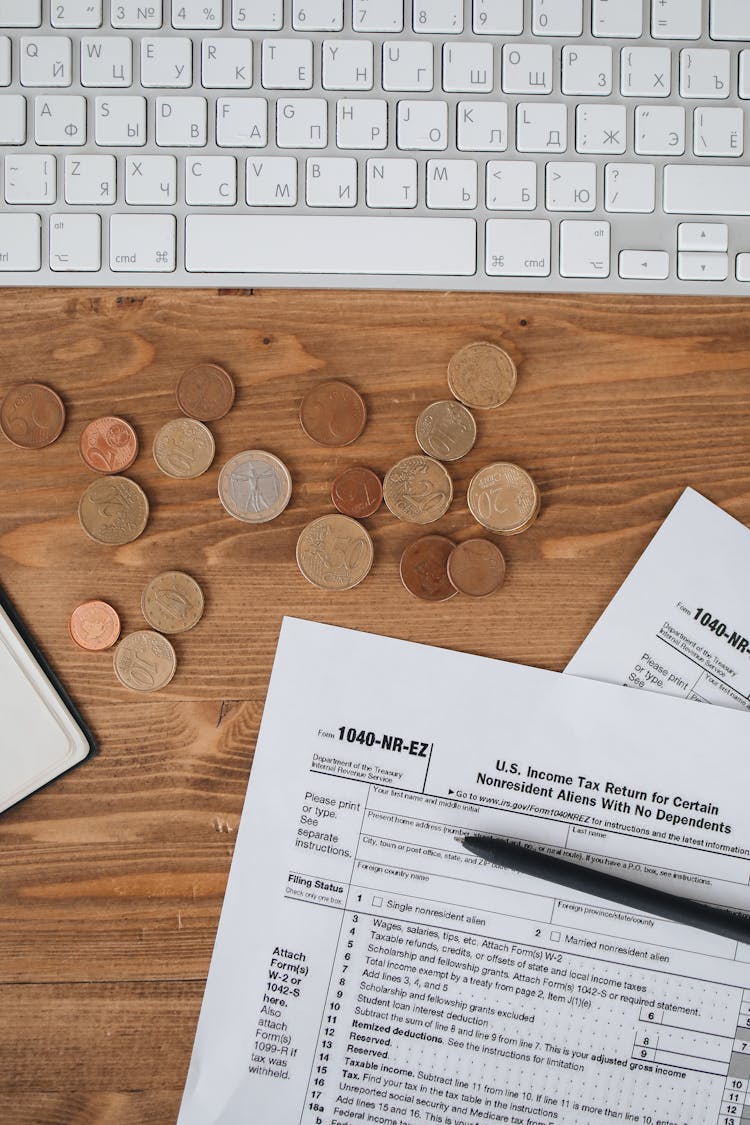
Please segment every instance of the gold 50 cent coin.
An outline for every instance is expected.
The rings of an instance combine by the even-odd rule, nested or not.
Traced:
[[[298,540],[296,554],[299,569],[305,578],[320,589],[331,590],[348,590],[359,584],[368,574],[373,563],[374,551],[372,540],[364,527],[352,518],[339,514],[330,514],[312,521],[301,533]]]
[[[236,519],[253,524],[258,524],[271,521],[281,514],[289,502],[292,491],[292,481],[288,468],[277,456],[262,450],[248,450],[238,454],[225,464],[220,473],[218,485],[219,498],[226,511]]]
[[[496,345],[486,342],[477,342],[460,349],[450,360],[448,366],[448,383],[452,394],[465,405],[475,409],[488,409],[498,407],[508,400],[515,389],[517,378],[516,366],[509,354]]]
[[[387,472],[383,486],[385,503],[393,515],[404,521],[423,525],[437,520],[447,511],[453,496],[452,481],[445,467],[437,461],[428,456],[414,455],[402,459]]]
[[[176,669],[176,655],[173,647],[167,638],[157,632],[142,630],[129,635],[122,640],[115,651],[114,658],[114,670],[121,683],[133,691],[150,692],[166,687],[174,676]]]
[[[540,507],[540,494],[534,481],[526,471],[515,464],[500,462],[485,467],[477,472],[470,482],[467,494],[468,506],[475,519],[489,530],[505,534],[517,534],[526,530],[536,520]]]
[[[52,443],[61,435],[65,422],[65,408],[58,394],[50,387],[41,383],[27,383],[14,386],[8,391],[0,407],[0,428],[8,440],[17,446],[30,449],[39,449]]]
[[[142,612],[145,619],[152,628],[166,634],[176,634],[192,629],[201,619],[204,609],[204,597],[200,586],[190,575],[176,571],[170,571],[161,574],[149,582],[142,594],[141,603]]]
[[[148,500],[140,486],[130,479],[122,476],[111,476],[96,480],[86,489],[79,504],[79,520],[83,529],[89,537],[98,542],[110,545],[121,545],[137,539],[143,532],[148,522],[149,510]]]
[[[180,418],[166,423],[157,433],[153,447],[153,455],[157,465],[165,474],[175,478],[192,479],[202,475],[212,464],[215,453],[215,442],[210,430],[201,422],[190,418]]]
[[[476,440],[477,430],[475,419],[468,409],[457,401],[447,400],[434,403],[424,409],[417,418],[415,430],[418,444],[428,455],[442,461],[458,460],[471,450]]]

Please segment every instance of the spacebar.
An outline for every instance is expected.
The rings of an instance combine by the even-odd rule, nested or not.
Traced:
[[[193,215],[186,218],[186,270],[197,273],[267,273],[398,275],[449,275],[470,276],[476,272],[476,222],[468,218],[248,215]]]

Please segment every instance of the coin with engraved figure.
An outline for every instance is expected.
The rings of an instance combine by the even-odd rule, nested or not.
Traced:
[[[169,571],[161,574],[150,581],[142,593],[141,607],[144,618],[152,628],[166,634],[175,634],[190,630],[201,620],[204,609],[204,597],[200,586],[190,575],[177,571]]]
[[[69,622],[69,629],[72,640],[82,649],[92,652],[107,650],[115,644],[119,637],[121,629],[120,617],[112,606],[102,600],[93,600],[81,604],[74,609]]]
[[[202,422],[216,421],[224,417],[235,403],[235,384],[228,372],[216,364],[202,363],[186,371],[179,380],[176,390],[176,396],[179,407],[188,416]]]
[[[414,455],[402,459],[387,472],[383,486],[385,503],[393,515],[402,520],[422,525],[438,520],[449,508],[453,494],[452,481],[445,467],[429,456]]]
[[[509,399],[515,388],[517,380],[516,366],[510,355],[498,346],[487,342],[476,342],[468,345],[458,351],[450,360],[448,366],[448,382],[452,394],[466,406],[477,409],[490,409],[500,406]]]
[[[175,651],[169,640],[160,633],[149,630],[142,630],[126,636],[119,644],[114,655],[114,670],[120,682],[131,690],[142,692],[151,692],[159,690],[167,686],[174,676],[176,669],[176,656]]]
[[[453,400],[435,402],[424,409],[417,418],[415,430],[418,444],[428,455],[442,461],[451,461],[459,459],[468,453],[476,442],[477,430],[475,419],[469,410],[460,403]]]
[[[366,408],[362,398],[353,387],[343,381],[333,380],[316,386],[305,395],[300,406],[300,422],[306,434],[317,443],[326,446],[341,446],[350,444],[358,438],[364,429],[366,418]]]
[[[453,542],[445,536],[428,534],[409,544],[402,554],[400,562],[400,576],[403,584],[410,593],[419,599],[432,602],[438,602],[447,600],[456,595],[456,590],[448,578],[447,561],[454,548]]]
[[[167,423],[157,433],[153,447],[153,455],[157,465],[165,474],[175,478],[193,479],[201,475],[209,469],[215,456],[215,442],[210,430],[201,422],[190,418],[180,418]]]
[[[305,578],[320,589],[329,590],[348,590],[359,584],[368,574],[373,563],[374,551],[372,540],[364,527],[352,518],[339,514],[331,514],[319,518],[309,523],[299,536],[296,553],[299,569]]]
[[[29,449],[38,449],[53,443],[61,435],[65,422],[65,407],[59,395],[47,385],[39,383],[27,383],[14,386],[7,393],[0,407],[0,428],[8,440],[17,446]]]
[[[98,542],[110,545],[121,545],[137,539],[143,532],[148,522],[149,506],[147,498],[140,486],[130,479],[122,476],[108,476],[94,481],[85,491],[79,504],[79,520],[83,529],[89,537]]]
[[[115,416],[104,416],[89,423],[82,432],[79,444],[81,456],[88,467],[100,473],[109,474],[121,473],[129,469],[136,459],[139,447],[136,433],[132,426],[123,419]]]
[[[335,507],[343,514],[358,519],[373,515],[381,505],[383,496],[382,484],[377,474],[370,469],[360,466],[351,466],[339,474],[333,482],[331,496]]]
[[[536,484],[526,471],[515,464],[502,462],[489,465],[478,471],[470,482],[467,493],[468,506],[475,519],[489,530],[505,534],[518,534],[531,526],[538,514],[540,507],[540,496]]]
[[[451,553],[447,562],[448,577],[453,585],[460,593],[477,598],[485,597],[497,590],[504,580],[506,567],[504,557],[498,547],[488,539],[472,538],[457,545]]]
[[[283,512],[290,500],[292,491],[292,481],[288,468],[279,458],[268,452],[260,450],[248,450],[238,454],[225,464],[220,473],[218,485],[219,498],[226,511],[236,519],[253,524],[259,524],[273,520]]]

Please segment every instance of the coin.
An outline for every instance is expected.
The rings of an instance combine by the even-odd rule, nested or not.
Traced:
[[[313,585],[326,590],[345,590],[353,588],[367,576],[373,563],[374,551],[372,540],[363,526],[353,519],[341,514],[330,514],[318,518],[307,525],[299,536],[296,552],[297,562],[301,572]]]
[[[450,360],[448,366],[448,383],[452,394],[467,406],[478,409],[487,409],[500,406],[509,399],[516,385],[517,375],[515,364],[507,352],[495,345],[487,342],[477,342],[460,349]]]
[[[410,593],[423,600],[434,602],[447,600],[456,595],[456,590],[449,580],[447,570],[447,561],[454,548],[452,540],[440,535],[426,535],[413,542],[403,551],[400,562],[400,575],[403,584]]]
[[[481,538],[472,538],[456,546],[449,556],[447,563],[447,572],[452,585],[460,592],[469,596],[481,598],[493,593],[503,582],[505,574],[505,560],[499,548],[489,540]]]
[[[119,616],[113,607],[104,601],[95,600],[85,602],[76,607],[70,617],[69,628],[71,638],[81,648],[87,651],[101,651],[111,648],[120,636],[121,624]]]
[[[517,534],[527,529],[535,520],[540,507],[540,496],[536,484],[526,471],[514,464],[501,462],[484,467],[475,474],[468,487],[467,500],[470,511],[477,521],[490,530],[506,534]]]
[[[341,381],[330,381],[314,387],[304,396],[300,408],[300,422],[306,434],[319,444],[327,446],[349,445],[363,432],[366,420],[366,409],[363,399],[350,385]]]
[[[334,506],[344,515],[360,519],[374,514],[382,504],[383,490],[380,479],[376,473],[366,467],[352,466],[340,473],[333,482],[331,495]]]
[[[289,470],[279,458],[270,453],[259,450],[249,450],[238,454],[225,464],[221,471],[218,484],[219,498],[226,511],[236,519],[255,524],[267,522],[276,518],[286,507],[291,497],[292,482]]]
[[[104,416],[89,423],[82,432],[79,445],[82,458],[89,468],[102,473],[120,473],[131,467],[137,457],[139,445],[136,433],[132,426],[123,419],[115,416]]]
[[[202,475],[212,464],[215,453],[215,442],[210,430],[201,422],[188,418],[180,418],[167,423],[157,433],[153,446],[153,455],[157,465],[165,474],[175,478],[192,479]]]
[[[418,444],[428,455],[443,461],[457,460],[470,451],[476,441],[477,429],[474,417],[466,407],[452,399],[433,403],[422,411],[417,419],[415,430]]]
[[[150,581],[142,593],[141,608],[144,617],[150,626],[162,633],[173,634],[190,630],[201,620],[204,608],[204,598],[200,585],[190,576],[180,571],[169,571],[161,574]]]
[[[84,531],[95,541],[110,545],[120,545],[133,541],[141,535],[148,523],[149,507],[147,498],[140,486],[130,479],[122,476],[108,476],[94,481],[85,491],[79,504],[79,520]]]
[[[33,382],[14,386],[7,393],[0,407],[0,428],[7,438],[17,446],[30,449],[38,449],[53,443],[61,435],[65,422],[65,408],[59,395],[47,385]]]
[[[114,669],[117,677],[123,685],[135,691],[150,692],[164,688],[173,679],[176,669],[176,655],[173,647],[168,639],[159,633],[148,630],[142,630],[129,635],[122,640],[115,651],[114,658]]]
[[[402,520],[419,524],[427,524],[438,519],[447,511],[452,499],[453,491],[451,478],[442,464],[428,456],[414,455],[402,459],[387,472],[383,486],[385,503],[393,515]]]
[[[233,405],[235,397],[235,385],[229,373],[216,364],[202,363],[184,372],[177,385],[176,392],[177,402],[183,413],[192,418],[204,422],[215,421],[224,417]]]

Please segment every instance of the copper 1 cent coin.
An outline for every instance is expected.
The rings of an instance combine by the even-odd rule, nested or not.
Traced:
[[[78,646],[87,651],[103,651],[112,647],[118,639],[121,631],[121,624],[119,616],[113,607],[104,601],[94,600],[85,602],[74,609],[69,622],[69,629],[71,637]]]
[[[341,446],[350,444],[358,438],[364,429],[366,418],[366,408],[362,397],[347,383],[340,381],[330,381],[313,388],[304,396],[300,408],[300,422],[306,434],[317,443],[326,446]]]
[[[448,382],[452,394],[465,405],[477,409],[490,409],[500,406],[509,399],[515,388],[517,379],[516,366],[510,355],[498,346],[487,342],[477,342],[460,349],[451,359],[448,366]]]
[[[224,417],[235,403],[235,384],[228,372],[216,364],[203,363],[191,368],[183,374],[177,385],[176,396],[179,407],[187,416],[202,422],[216,421]]]
[[[463,542],[454,548],[447,561],[447,572],[452,585],[460,592],[469,596],[481,598],[489,595],[499,588],[504,579],[506,566],[504,557],[498,547],[488,539],[474,538]]]
[[[383,497],[382,483],[375,472],[367,468],[359,466],[353,466],[346,469],[336,477],[333,483],[331,495],[334,506],[343,514],[359,520],[375,513],[381,505]]]
[[[455,596],[456,590],[448,578],[447,562],[454,548],[452,541],[444,536],[436,535],[428,535],[420,538],[410,544],[403,552],[400,563],[400,574],[402,582],[408,591],[416,597],[431,602],[440,602]]]
[[[128,469],[135,461],[139,448],[138,438],[132,426],[123,419],[115,416],[104,416],[89,423],[82,432],[79,445],[82,458],[89,468],[102,473],[119,473]]]
[[[8,392],[0,407],[0,428],[10,442],[22,448],[38,449],[53,443],[61,435],[65,422],[65,407],[59,395],[49,386],[39,383],[27,383],[14,386]]]

